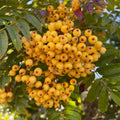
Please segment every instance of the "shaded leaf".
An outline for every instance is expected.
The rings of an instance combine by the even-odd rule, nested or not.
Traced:
[[[111,49],[107,50],[107,52],[105,54],[101,55],[100,59],[98,60],[100,61],[95,62],[96,67],[97,66],[101,66],[111,62],[118,53],[117,51],[113,49]]]
[[[110,30],[112,35],[114,33],[115,33],[119,26],[119,24],[115,22],[112,22]]]
[[[87,98],[89,102],[93,102],[96,98],[101,87],[101,85],[100,80],[96,80],[93,84],[89,92],[88,93]]]
[[[93,73],[91,74],[85,78],[84,78],[83,82],[85,85],[85,90],[87,90],[87,89],[91,84],[92,82],[95,78],[95,74]]]
[[[39,20],[34,16],[30,14],[27,14],[24,18],[29,22],[35,27],[37,28],[37,30],[41,32],[42,30],[41,24]]]
[[[108,24],[111,20],[110,21],[109,17],[105,16],[102,18],[102,26],[104,26]]]
[[[14,28],[11,27],[11,26],[6,25],[6,27],[10,36],[12,41],[14,45],[18,52],[22,47],[22,42],[20,38],[20,36],[17,32],[16,34]]]
[[[4,85],[10,81],[10,77],[6,74],[6,75],[0,77],[0,88],[2,89],[6,86]]]
[[[111,91],[110,93],[111,97],[116,104],[120,106],[120,93],[116,91]]]
[[[107,87],[103,87],[100,94],[98,102],[98,107],[103,114],[107,109],[109,99],[108,98],[108,92],[106,88]]]
[[[120,63],[114,63],[116,64],[105,65],[98,68],[97,71],[98,72],[105,77],[109,76],[110,75],[116,74],[120,72]]]
[[[5,30],[1,31],[0,32],[0,59],[4,56],[7,50],[8,46],[8,38],[7,34]]]
[[[109,8],[113,10],[114,10],[114,6],[115,2],[114,0],[107,0],[108,4],[108,8]]]
[[[23,20],[20,19],[14,22],[19,26],[19,27],[24,36],[28,39],[32,38],[31,37],[30,34],[30,30],[29,32],[30,28],[27,22]]]
[[[59,111],[56,111],[52,112],[53,113],[49,116],[49,120],[54,120],[59,119],[60,116],[60,112]]]

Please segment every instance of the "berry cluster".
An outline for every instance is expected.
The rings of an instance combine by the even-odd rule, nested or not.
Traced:
[[[29,94],[30,98],[32,98],[34,99],[37,106],[41,105],[41,104],[46,108],[50,108],[54,106],[56,108],[57,108],[61,105],[59,105],[59,101],[63,100],[61,101],[67,102],[69,101],[69,97],[74,89],[74,85],[76,85],[77,81],[75,79],[71,79],[70,82],[70,84],[66,82],[62,83],[57,82],[55,76],[48,71],[44,71],[44,73],[41,68],[37,67],[32,71],[33,70],[31,70],[34,66],[35,68],[34,63],[32,59],[28,59],[24,62],[25,64],[25,68],[18,68],[18,66],[17,65],[13,65],[12,68],[13,69],[9,71],[9,75],[13,77],[13,75],[16,82],[21,82],[21,81],[27,84],[27,86],[28,86],[26,90]],[[41,75],[42,76],[45,78],[44,81],[40,81],[39,79]],[[13,73],[14,70],[14,75]],[[19,74],[16,74],[17,73]]]
[[[58,8],[54,10],[54,7],[51,5],[48,6],[47,9],[49,13],[50,14],[46,17],[48,22],[53,22],[61,19],[64,20],[71,19],[72,20],[76,19],[76,17],[73,12],[72,10],[67,10],[69,9],[65,6],[66,5],[62,3],[57,7]]]
[[[89,29],[85,30],[84,34],[82,34],[80,29],[78,28],[74,29],[73,27],[74,23],[71,21],[58,21],[56,22],[52,22],[48,24],[48,28],[49,30],[45,33],[44,33],[43,37],[35,32],[32,32],[31,35],[32,38],[29,42],[24,36],[22,39],[24,46],[25,50],[26,48],[26,53],[32,58],[33,58],[38,61],[45,63],[49,66],[48,68],[49,72],[54,73],[52,74],[64,76],[66,74],[68,74],[69,77],[73,77],[77,78],[81,77],[85,77],[88,75],[86,74],[91,74],[92,71],[95,67],[96,66],[92,63],[97,61],[100,57],[100,53],[103,54],[107,51],[106,50],[103,46],[103,44],[100,40],[99,42],[97,36],[93,35],[92,36],[92,31]]]
[[[13,93],[9,91],[10,92],[6,92],[5,89],[5,88],[1,89],[0,90],[0,103],[5,104],[8,102],[8,103],[11,102],[12,102]]]

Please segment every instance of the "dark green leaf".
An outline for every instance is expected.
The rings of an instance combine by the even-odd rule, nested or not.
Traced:
[[[102,75],[105,76],[107,76],[119,73],[120,71],[120,63],[114,63],[116,64],[105,65],[98,68],[97,71],[98,72]]]
[[[37,28],[37,30],[41,32],[42,30],[41,24],[39,20],[34,16],[30,14],[27,14],[24,18],[29,22],[35,27]]]
[[[111,62],[117,54],[118,52],[117,51],[113,49],[111,49],[107,50],[107,51],[103,56],[102,54],[99,60],[100,61],[95,62],[96,67],[97,66],[101,66]]]
[[[100,80],[96,80],[93,84],[89,92],[88,93],[87,98],[89,102],[93,102],[96,98],[98,94],[101,87],[101,83]]]
[[[107,0],[108,4],[108,7],[113,10],[114,10],[114,2],[116,1],[112,0]]]
[[[117,35],[120,42],[120,29],[117,30]]]
[[[110,28],[111,34],[115,33],[119,26],[119,24],[115,22],[112,22],[111,25],[111,30]]]
[[[59,111],[55,111],[49,116],[49,120],[55,120],[59,119],[60,115],[60,112]]]
[[[85,85],[85,90],[87,90],[87,89],[91,84],[92,82],[95,78],[95,74],[93,73],[91,74],[85,78],[84,78],[83,82]]]
[[[15,106],[19,107],[20,108],[24,108],[28,106],[28,98],[27,98],[24,96],[20,97],[16,97],[18,98],[15,100]]]
[[[66,109],[65,111],[64,109],[64,114],[66,114],[66,119],[67,117],[67,116],[72,115],[70,116],[76,117],[77,120],[80,120],[81,118],[81,117],[80,113],[77,112],[72,110]]]
[[[20,36],[17,32],[16,34],[15,31],[11,26],[6,25],[6,27],[10,36],[12,41],[14,45],[18,52],[22,47],[22,42],[20,38]]]
[[[116,91],[112,91],[110,92],[111,96],[111,97],[116,104],[120,106],[120,93]]]
[[[7,50],[8,46],[8,38],[7,34],[5,30],[1,31],[0,32],[0,59],[4,56]]]
[[[30,28],[27,22],[23,20],[20,19],[16,21],[16,23],[19,27],[23,34],[27,39],[30,39],[31,35],[30,37],[30,30],[29,32]]]
[[[103,87],[100,94],[98,102],[98,107],[103,114],[107,109],[108,103],[109,98],[108,100],[108,92],[106,88],[107,87]]]
[[[0,77],[0,88],[2,89],[6,86],[4,85],[10,81],[10,77],[6,74],[6,75]]]
[[[104,26],[108,24],[111,20],[110,21],[109,17],[105,16],[102,18],[102,26]]]

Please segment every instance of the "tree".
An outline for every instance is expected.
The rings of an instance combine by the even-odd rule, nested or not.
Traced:
[[[15,115],[15,120],[20,120],[24,119],[33,120],[39,120],[43,119],[54,120],[80,120],[82,115],[81,104],[81,93],[88,90],[87,99],[90,103],[95,101],[98,97],[98,107],[102,114],[107,110],[108,105],[110,104],[109,100],[112,99],[120,107],[120,83],[119,79],[120,73],[120,55],[119,51],[120,29],[120,21],[119,19],[120,1],[108,0],[107,1],[101,0],[79,0],[69,1],[65,0],[59,6],[59,1],[49,0],[40,1],[38,0],[0,0],[0,72],[0,103],[8,103],[9,109],[17,112]]]

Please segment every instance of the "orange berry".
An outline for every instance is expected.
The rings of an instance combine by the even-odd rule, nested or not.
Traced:
[[[101,54],[105,54],[106,52],[106,48],[105,47],[101,47],[100,52]]]
[[[23,75],[21,78],[22,83],[23,82],[27,82],[29,80],[29,76],[27,75]]]
[[[81,30],[77,28],[77,30],[76,28],[73,32],[73,34],[75,37],[79,37],[81,34]]]
[[[68,87],[68,83],[67,82],[63,82],[63,87],[66,88]]]
[[[27,59],[25,62],[26,66],[31,67],[33,64],[33,60],[31,59]]]
[[[95,44],[96,43],[98,39],[95,35],[91,35],[88,39],[89,43],[91,44]]]
[[[81,36],[79,39],[79,41],[83,43],[87,41],[87,40],[86,36]]]
[[[19,69],[18,65],[13,65],[12,68],[13,71],[18,71]]]
[[[46,77],[45,80],[45,84],[50,84],[51,83],[51,79],[48,77]]]
[[[85,36],[88,37],[92,35],[92,31],[90,29],[86,29],[88,30],[85,30]]]
[[[14,95],[13,94],[12,92],[8,92],[6,96],[10,98]]]
[[[17,73],[13,70],[10,70],[9,72],[9,76],[15,76],[16,74]]]
[[[22,81],[21,80],[21,75],[16,75],[15,77],[15,81],[18,82]]]
[[[35,76],[40,76],[42,73],[42,69],[40,68],[35,68],[34,73]]]
[[[43,86],[43,90],[46,91],[50,90],[49,89],[49,85],[48,84],[44,84]]]
[[[36,82],[37,78],[34,76],[30,76],[29,78],[29,82],[32,84],[34,84]]]

